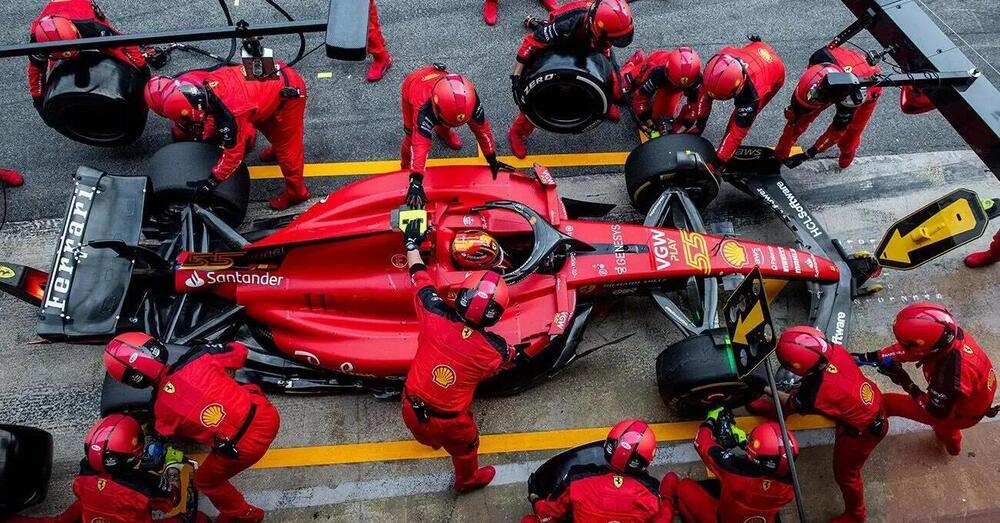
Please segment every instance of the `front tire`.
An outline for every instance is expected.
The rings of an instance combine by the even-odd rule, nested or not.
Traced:
[[[703,410],[714,405],[722,404],[733,408],[742,406],[761,395],[766,385],[766,378],[760,368],[742,381],[738,377],[731,349],[721,343],[719,330],[692,336],[673,344],[660,353],[656,362],[657,383],[661,397],[666,405],[676,400],[683,409]]]
[[[663,135],[650,140],[634,149],[626,160],[624,171],[628,193],[634,207],[643,214],[647,213],[651,206],[666,188],[680,188],[686,191],[699,210],[703,210],[713,201],[720,191],[720,179],[705,167],[703,163],[718,163],[714,147],[708,140],[698,136],[687,134]],[[678,160],[691,155],[696,154],[703,161],[695,166]]]

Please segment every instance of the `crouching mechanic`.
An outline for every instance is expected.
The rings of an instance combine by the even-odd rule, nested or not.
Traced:
[[[689,47],[682,47],[672,50],[656,50],[647,55],[640,49],[621,67],[622,87],[622,97],[630,100],[630,105],[638,120],[650,130],[664,134],[672,132],[674,121],[681,96],[686,96],[689,103],[695,101],[701,81],[701,59],[695,50]]]
[[[966,257],[964,261],[966,265],[971,268],[979,268],[992,265],[1000,261],[1000,231],[998,231],[992,240],[989,246],[986,250],[972,253]],[[2,171],[0,171],[0,178],[2,178]]]
[[[518,50],[514,70],[511,76],[512,88],[516,91],[520,82],[520,76],[524,68],[540,51],[552,47],[558,47],[584,51],[600,52],[610,57],[611,47],[626,47],[631,44],[634,36],[633,20],[629,4],[624,0],[596,0],[592,2],[576,1],[560,6],[551,12],[547,21],[540,21],[530,17],[525,20],[525,26],[532,32],[525,36]],[[525,141],[534,130],[534,126],[523,113],[519,113],[508,134],[512,152],[518,158],[523,159],[527,154]],[[615,121],[620,118],[619,109],[613,104],[609,104],[607,119]],[[613,91],[617,92],[618,87],[614,86]],[[611,81],[615,81],[613,74]]]
[[[167,349],[162,343],[144,333],[124,333],[112,340],[105,349],[104,360],[109,374],[118,381],[137,388],[155,387],[153,411],[156,433],[162,436],[189,440],[208,446],[211,450],[194,474],[194,486],[210,499],[220,513],[218,522],[258,522],[264,519],[264,511],[247,503],[242,495],[229,481],[232,477],[259,461],[275,438],[280,424],[279,414],[256,385],[240,385],[228,372],[241,368],[247,358],[247,348],[240,343],[204,344],[193,347],[172,364],[167,364]]]
[[[679,480],[672,471],[664,477],[662,491],[665,504],[675,497],[682,520],[686,522],[705,523],[758,521],[762,523],[771,523],[782,508],[794,499],[794,490],[787,455],[779,425],[774,422],[763,423],[754,428],[748,436],[736,426],[729,410],[721,407],[712,410],[699,429],[695,441],[695,448],[711,473],[721,481],[721,497],[716,499],[694,480],[687,478]],[[793,433],[789,433],[793,456],[797,458],[799,445]],[[737,447],[745,447],[745,456],[735,453]],[[670,491],[670,485],[675,485],[676,493]]]
[[[785,66],[775,50],[756,36],[750,36],[751,43],[739,48],[726,46],[708,60],[702,73],[702,83],[695,101],[687,103],[682,110],[675,130],[701,135],[708,120],[715,100],[734,100],[735,107],[717,151],[718,160],[723,164],[727,163],[746,137],[758,115],[782,87],[785,79]]]
[[[865,521],[866,515],[862,469],[867,459],[888,431],[888,420],[883,410],[881,391],[874,382],[866,378],[849,353],[842,347],[829,341],[821,331],[809,326],[796,326],[785,330],[778,339],[776,356],[786,370],[802,378],[798,385],[783,402],[785,414],[800,413],[815,413],[827,417],[836,423],[833,457],[834,478],[843,494],[846,511],[830,521],[835,522]],[[750,412],[775,416],[774,404],[770,397],[764,397],[747,405]]]
[[[567,485],[560,495],[554,500],[540,499],[533,500],[534,514],[523,517],[522,523],[535,523],[555,521],[571,521],[579,523],[604,523],[610,521],[625,523],[669,523],[673,521],[674,512],[672,502],[661,502],[659,492],[662,485],[645,471],[655,456],[656,442],[652,428],[640,420],[627,419],[621,421],[612,428],[605,442],[604,453],[607,464],[575,466],[570,469],[566,479]]]
[[[438,449],[442,447],[451,455],[455,473],[454,490],[462,494],[489,485],[496,473],[492,466],[478,467],[478,429],[470,408],[477,385],[513,361],[516,353],[501,336],[485,331],[499,320],[508,302],[508,288],[499,273],[492,271],[477,271],[467,277],[456,297],[455,308],[448,306],[438,294],[419,253],[419,247],[425,234],[420,231],[420,220],[411,220],[404,232],[406,255],[410,274],[416,291],[414,301],[420,327],[417,350],[408,373],[402,394],[402,415],[404,422],[419,443]]]
[[[264,80],[246,78],[242,65],[222,67],[213,70],[192,72],[179,77],[155,76],[148,82],[145,92],[146,104],[156,113],[169,119],[177,125],[173,136],[205,141],[219,140],[224,148],[222,155],[212,169],[212,175],[197,187],[199,192],[210,192],[232,175],[242,162],[248,148],[252,148],[259,129],[271,144],[259,154],[262,161],[277,161],[284,177],[285,189],[269,202],[273,209],[282,210],[306,200],[311,196],[304,183],[304,115],[306,104],[306,88],[302,77],[293,69],[279,62],[277,74]]]
[[[30,43],[40,43],[117,35],[121,34],[109,21],[98,5],[91,0],[50,0],[38,16],[32,22],[30,32]],[[66,50],[47,56],[30,55],[27,75],[30,92],[36,110],[41,111],[47,87],[47,73],[60,60],[72,58],[78,55],[78,51]],[[146,69],[146,57],[138,47],[133,46],[102,49],[101,53],[118,59],[138,69]]]
[[[785,109],[786,124],[775,148],[776,157],[783,161],[788,160],[791,148],[817,117],[831,105],[836,105],[836,112],[830,125],[811,147],[791,162],[792,166],[817,155],[836,145],[839,149],[839,167],[848,168],[853,161],[863,133],[868,124],[881,96],[882,88],[878,86],[867,89],[859,100],[852,97],[837,101],[826,99],[821,89],[822,81],[831,73],[850,73],[860,78],[869,78],[881,72],[879,67],[871,65],[863,54],[857,51],[840,47],[822,47],[810,59],[810,65],[801,76],[793,94],[790,105]]]
[[[996,391],[996,376],[989,357],[972,336],[959,327],[955,319],[946,308],[938,304],[922,302],[908,305],[897,314],[892,329],[898,342],[878,351],[854,355],[859,363],[878,367],[908,394],[888,393],[883,396],[886,411],[889,416],[902,416],[931,426],[937,437],[951,456],[961,453],[962,430],[975,426],[984,416],[996,417],[999,407],[991,407]],[[928,385],[926,392],[915,384],[900,364],[914,361],[921,368]]]

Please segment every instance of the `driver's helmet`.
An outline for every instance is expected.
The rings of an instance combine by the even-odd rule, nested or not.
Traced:
[[[174,122],[183,128],[188,125],[204,123],[206,116],[206,95],[202,88],[191,82],[166,76],[157,75],[149,79],[144,91],[144,95],[147,105],[153,112]]]
[[[97,421],[85,438],[85,450],[87,462],[92,469],[99,473],[127,471],[134,468],[142,457],[144,446],[144,434],[139,422],[132,417],[122,414],[112,414]]]
[[[779,424],[775,422],[766,422],[758,425],[751,431],[747,438],[746,454],[749,459],[771,475],[777,477],[786,476],[790,470],[788,455],[785,448]],[[793,458],[797,457],[799,452],[799,444],[794,433],[788,432],[789,441],[792,447],[792,454]]]
[[[32,35],[35,41],[39,43],[58,41],[73,40],[81,38],[81,34],[76,26],[70,19],[60,16],[46,16],[39,19],[33,28]],[[52,53],[47,56],[55,60],[72,58],[78,55],[79,51],[71,49]]]
[[[651,428],[645,422],[635,419],[626,419],[617,423],[610,431],[604,444],[604,455],[609,466],[614,470],[621,473],[640,473],[647,468],[655,456],[656,444],[655,436]]]
[[[451,254],[457,268],[471,270],[485,270],[498,268],[502,266],[505,257],[502,248],[493,236],[484,231],[476,230],[468,230],[457,233],[451,243]]]
[[[953,348],[959,333],[959,328],[957,322],[951,313],[943,306],[928,302],[918,302],[906,306],[897,314],[892,329],[895,336],[904,353],[899,359],[906,361],[917,361]]]
[[[104,361],[109,376],[122,383],[137,388],[144,388],[152,386],[167,370],[168,353],[166,347],[150,335],[140,332],[131,332],[118,335],[106,345],[104,356]]]
[[[630,7],[626,0],[596,0],[590,7],[589,15],[590,29],[593,38],[598,41],[609,41],[614,47],[624,48],[631,44],[634,36],[634,26]]]

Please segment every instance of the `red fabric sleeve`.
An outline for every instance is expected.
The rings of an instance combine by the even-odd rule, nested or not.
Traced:
[[[523,63],[528,63],[537,52],[548,47],[550,45],[535,38],[534,37],[534,32],[524,37],[517,53],[517,61]]]
[[[899,344],[895,343],[877,351],[879,359],[884,359],[888,358],[900,362],[905,362],[916,361],[908,358],[908,352]]]
[[[33,98],[39,98],[44,96],[46,87],[47,61],[38,60],[33,57],[29,57],[27,73],[30,93]]]
[[[420,264],[414,266],[410,269],[411,281],[416,291],[414,294],[414,307],[417,314],[418,320],[422,321],[426,313],[426,309],[427,305],[425,300],[434,298],[422,290],[428,288],[436,296],[436,292],[434,289],[433,282],[426,270],[426,266]]]
[[[717,466],[714,459],[710,456],[710,451],[715,448],[722,448],[715,440],[712,434],[712,429],[703,424],[699,429],[695,439],[695,448],[707,468],[717,477],[721,477],[722,473]]]
[[[410,154],[411,160],[410,167],[412,171],[423,172],[426,167],[426,163],[432,144],[431,138],[423,134],[419,129],[415,129],[411,134],[411,139]]]
[[[488,120],[484,120],[481,124],[474,121],[469,121],[469,126],[475,136],[484,155],[488,155],[495,154],[495,141],[493,132],[490,124]]]
[[[735,111],[730,119],[724,136],[717,151],[717,155],[722,162],[728,162],[749,133],[750,127],[744,127],[737,124]]]
[[[703,128],[711,113],[713,101],[702,89],[699,89],[697,94],[693,100],[689,99],[682,109],[677,124],[690,127]]]
[[[231,147],[224,148],[222,155],[212,170],[213,177],[220,182],[227,180],[235,171],[244,159],[248,144],[255,139],[256,134],[256,130],[248,114],[243,114],[234,117],[237,133],[235,144]]]
[[[230,342],[225,345],[228,350],[210,353],[213,360],[228,370],[236,370],[242,368],[248,356],[248,348],[243,344],[239,342]]]
[[[567,487],[557,499],[553,500],[539,500],[534,503],[534,511],[540,521],[544,523],[562,521],[568,521],[571,509],[570,498],[570,487]]]

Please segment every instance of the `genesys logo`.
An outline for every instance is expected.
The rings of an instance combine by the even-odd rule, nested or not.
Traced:
[[[185,280],[185,284],[188,288],[195,289],[200,288],[206,285],[223,284],[227,283],[247,285],[253,285],[273,287],[280,286],[285,277],[272,275],[270,272],[258,273],[251,273],[235,271],[231,272],[203,272],[195,271]]]

